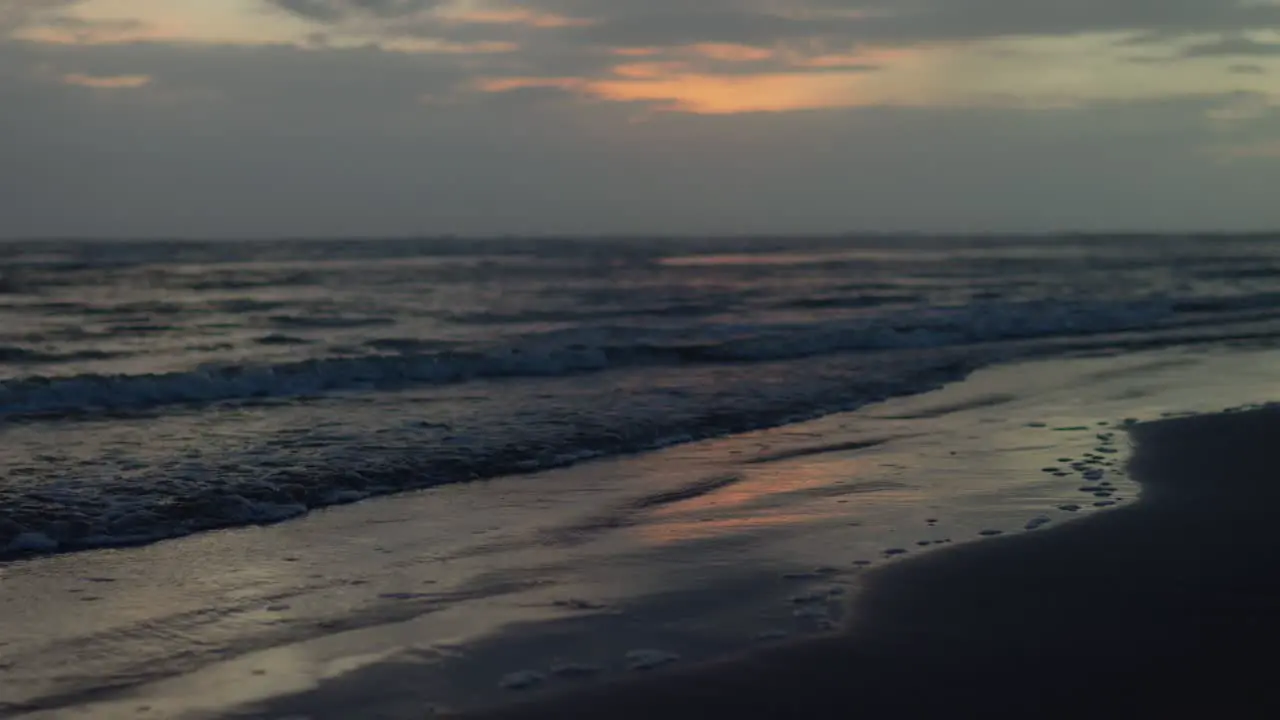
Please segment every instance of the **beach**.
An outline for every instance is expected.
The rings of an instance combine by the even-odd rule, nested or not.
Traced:
[[[1275,506],[1280,493],[1275,481],[1280,410],[1266,409],[1158,421],[1129,428],[1137,446],[1132,465],[1145,497],[1136,505],[1049,530],[950,550],[874,573],[856,604],[855,616],[845,635],[654,680],[636,682],[479,717],[920,717],[927,713],[994,716],[1111,717],[1173,713],[1229,713],[1235,717],[1271,717],[1279,706],[1267,657],[1280,635],[1280,577],[1276,572]]]
[[[339,508],[281,525],[224,531],[138,548],[61,555],[5,567],[5,677],[0,689],[14,717],[334,718],[423,716],[428,713],[491,717],[709,716],[882,715],[928,711],[1055,714],[1146,707],[1213,707],[1226,691],[1261,708],[1255,656],[1274,636],[1268,443],[1275,411],[1220,412],[1254,403],[1280,380],[1272,350],[1254,346],[1088,354],[995,366],[936,391],[779,428],[483,484],[451,486]]]
[[[1280,151],[1280,0],[953,0],[649,2],[606,0],[0,0],[0,720],[356,720],[630,718],[1204,717],[1280,717],[1268,672],[1280,637],[1280,488]]]

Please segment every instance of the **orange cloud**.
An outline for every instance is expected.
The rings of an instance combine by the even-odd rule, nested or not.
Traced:
[[[441,14],[441,18],[447,21],[465,24],[502,24],[521,25],[538,28],[556,28],[589,26],[596,23],[592,20],[534,11],[528,8],[512,8],[471,10]]]
[[[773,112],[855,106],[867,102],[858,93],[858,75],[835,73],[812,75],[789,73],[742,75],[680,74],[663,77],[589,81],[584,87],[585,91],[603,99],[626,102],[647,101],[661,103],[665,109],[701,114],[727,114],[757,112]]]
[[[625,57],[650,57],[662,54],[663,49],[655,47],[617,47],[610,50],[613,55]]]
[[[75,73],[63,75],[61,79],[64,84],[90,88],[111,90],[124,89],[136,89],[148,86],[152,81],[152,77],[145,75],[131,75],[97,76]]]
[[[664,62],[641,62],[621,64],[613,67],[612,71],[614,75],[624,78],[643,80],[652,80],[670,76],[687,70],[687,64],[679,61],[666,61]]]
[[[727,62],[748,62],[765,60],[775,57],[776,52],[771,49],[738,44],[720,43],[701,43],[690,46],[689,49],[698,55],[708,59]]]
[[[513,53],[520,49],[520,45],[510,42],[500,41],[456,42],[430,38],[401,38],[380,43],[379,48],[392,52],[455,55],[479,54],[483,55]]]
[[[17,39],[36,43],[54,45],[104,45],[166,39],[166,34],[164,30],[153,25],[130,21],[100,22],[66,26],[34,26],[26,28],[16,34]]]
[[[658,103],[663,110],[703,114],[724,114],[786,111],[866,105],[871,100],[858,92],[862,73],[776,73],[749,75],[717,75],[683,71],[684,64],[676,62],[624,63],[614,68],[614,77],[602,79],[563,77],[498,77],[481,79],[475,86],[482,92],[502,92],[530,88],[557,88],[608,101]]]
[[[483,92],[499,93],[523,89],[540,88],[552,88],[566,90],[582,90],[587,82],[579,78],[568,78],[564,77],[546,78],[505,77],[503,78],[482,78],[476,84],[477,89]]]

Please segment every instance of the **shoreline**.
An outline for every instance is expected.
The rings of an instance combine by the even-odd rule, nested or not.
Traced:
[[[0,637],[10,668],[0,687],[0,710],[36,720],[136,718],[138,712],[187,720],[234,717],[421,717],[428,707],[468,713],[496,703],[581,703],[594,694],[654,683],[745,662],[752,666],[803,648],[831,648],[836,668],[809,667],[820,678],[853,661],[828,632],[874,597],[886,578],[971,547],[998,546],[1033,535],[1044,537],[1123,509],[1099,508],[1065,458],[1102,463],[1113,499],[1129,505],[1137,487],[1113,466],[1125,456],[1119,421],[1244,404],[1280,379],[1267,352],[1167,353],[1042,361],[992,367],[941,390],[811,422],[519,478],[461,485],[349,506],[277,526],[224,531],[133,549],[60,555],[2,568],[7,589],[0,608],[12,621]],[[503,681],[530,668],[547,674],[567,664],[601,671],[570,677],[558,673],[527,691],[502,688]],[[627,653],[656,648],[682,656],[659,674],[631,672]],[[1062,671],[1089,688],[1092,663]],[[1115,433],[1117,454],[1100,449],[1098,436]],[[1101,627],[1114,622],[1100,600]],[[764,667],[756,683],[774,684]]]
[[[1137,449],[1130,466],[1145,495],[1137,504],[1044,531],[958,547],[874,571],[853,609],[853,621],[842,636],[799,644],[701,668],[585,690],[463,717],[506,719],[554,717],[835,717],[917,717],[929,712],[1071,716],[1239,708],[1237,717],[1259,717],[1280,706],[1265,661],[1280,638],[1280,578],[1275,560],[1280,542],[1270,525],[1280,490],[1269,475],[1279,462],[1280,410],[1272,408],[1156,421],[1129,428]]]
[[[121,514],[121,526],[97,535],[80,515],[63,515],[65,508],[51,512],[38,503],[25,509],[22,494],[8,497],[19,510],[11,518],[0,511],[0,566],[68,554],[141,547],[229,529],[266,527],[291,522],[325,510],[452,485],[520,477],[652,453],[669,448],[779,429],[856,412],[868,407],[929,396],[937,390],[965,383],[974,373],[1007,365],[1052,360],[1068,362],[1101,352],[1119,360],[1129,353],[1118,350],[1179,352],[1205,344],[1269,337],[1247,310],[1224,326],[1206,330],[1205,320],[1138,330],[1097,330],[1050,337],[964,343],[943,348],[889,348],[855,353],[877,361],[868,368],[912,366],[911,373],[872,381],[866,388],[837,402],[797,407],[784,404],[767,413],[730,415],[697,430],[679,426],[656,428],[652,434],[628,438],[610,430],[585,448],[576,440],[538,455],[502,453],[458,466],[445,462],[442,470],[428,461],[411,472],[397,465],[385,478],[342,467],[314,488],[288,473],[269,481],[254,480],[228,495],[206,489],[158,505],[149,501]],[[945,353],[936,358],[926,354],[937,351]]]

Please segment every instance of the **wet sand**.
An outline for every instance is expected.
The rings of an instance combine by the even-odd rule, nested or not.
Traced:
[[[1140,503],[1046,530],[957,547],[877,570],[854,605],[851,626],[839,637],[800,643],[713,665],[592,688],[476,715],[485,718],[822,717],[922,717],[926,714],[1065,717],[1206,713],[1234,717],[1270,717],[1280,708],[1272,668],[1280,627],[1280,411],[1270,409],[1158,421],[1129,428],[1137,447],[1130,470],[1145,492]]]
[[[203,534],[154,546],[57,556],[1,567],[0,716],[40,720],[137,718],[422,718],[438,707],[459,711],[529,702],[494,710],[498,717],[709,716],[725,710],[749,717],[870,715],[912,718],[930,710],[1074,716],[1133,704],[1132,688],[1204,689],[1204,707],[1241,717],[1221,678],[1197,676],[1223,667],[1248,681],[1254,646],[1268,651],[1269,578],[1271,493],[1265,483],[1270,416],[1238,415],[1138,426],[1140,487],[1116,467],[1130,459],[1122,419],[1216,410],[1255,399],[1280,382],[1274,352],[1171,353],[1066,359],[993,367],[939,391],[795,425],[553,471],[370,501],[279,525]],[[632,671],[633,652],[645,648],[681,656],[655,671]],[[1203,647],[1217,641],[1220,657],[1204,660]]]

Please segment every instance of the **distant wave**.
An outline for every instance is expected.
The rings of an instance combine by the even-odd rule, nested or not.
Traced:
[[[19,364],[55,363],[90,360],[101,360],[121,357],[126,354],[92,350],[64,353],[50,353],[17,346],[0,345],[0,362]]]
[[[941,347],[969,343],[1115,331],[1145,327],[1171,316],[1174,310],[1167,301],[1122,302],[1084,302],[981,303],[959,307],[909,310],[864,319],[792,324],[706,325],[680,330],[617,327],[584,328],[527,337],[481,351],[382,354],[366,357],[334,357],[270,365],[226,365],[179,372],[138,375],[86,375],[67,377],[30,377],[0,381],[0,418],[146,409],[182,404],[315,395],[350,390],[461,382],[481,378],[560,376],[641,365],[772,361],[859,350]]]

